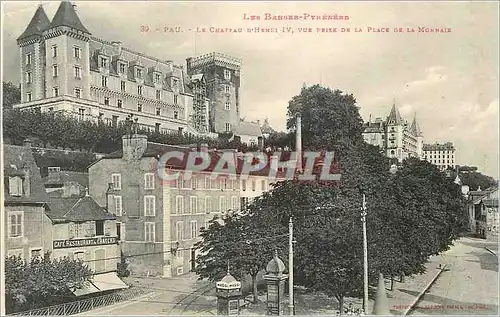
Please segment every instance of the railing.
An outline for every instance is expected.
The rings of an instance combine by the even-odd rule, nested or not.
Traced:
[[[64,316],[72,315],[95,309],[97,308],[111,305],[115,303],[132,299],[144,294],[152,292],[152,290],[145,288],[130,288],[122,291],[97,297],[93,297],[88,299],[66,303],[32,310],[9,314],[11,316],[43,316],[47,315]]]

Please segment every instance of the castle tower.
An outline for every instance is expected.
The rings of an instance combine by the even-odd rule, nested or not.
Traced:
[[[24,103],[45,98],[44,70],[45,58],[45,48],[42,35],[44,30],[49,26],[50,22],[41,4],[37,9],[26,29],[17,40],[18,45],[20,49],[21,93],[21,102]]]
[[[45,41],[45,57],[46,67],[45,71],[46,89],[46,98],[55,97],[61,95],[73,96],[79,98],[90,99],[90,73],[89,38],[91,34],[84,26],[80,20],[75,10],[75,6],[67,1],[62,1],[52,21],[43,33],[43,37]]]
[[[212,53],[201,56],[187,59],[187,72],[189,76],[201,73],[205,77],[207,88],[207,96],[210,100],[209,113],[209,123],[211,132],[222,133],[236,131],[239,125],[240,119],[240,101],[239,94],[240,82],[241,60],[221,53]]]
[[[398,162],[402,162],[404,153],[403,152],[403,136],[405,125],[405,123],[400,114],[394,102],[390,113],[387,119],[386,131],[387,149],[387,156],[390,158],[397,158]]]
[[[412,134],[416,137],[417,141],[417,155],[420,160],[423,156],[423,134],[418,123],[416,117],[416,113],[410,129],[410,130]]]

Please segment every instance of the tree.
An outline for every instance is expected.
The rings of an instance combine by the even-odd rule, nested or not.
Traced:
[[[92,279],[92,271],[80,260],[74,260],[67,257],[60,259],[50,259],[50,253],[46,252],[42,259],[34,257],[30,262],[26,262],[17,256],[7,257],[5,261],[5,274],[6,298],[7,310],[11,312],[27,310],[61,303],[72,297],[71,289],[82,288],[86,282]]]
[[[497,181],[491,177],[483,174],[474,170],[462,170],[458,173],[463,185],[468,185],[471,191],[477,190],[479,187],[483,190],[493,186],[497,186]]]
[[[3,110],[12,109],[13,105],[19,104],[21,101],[21,91],[19,86],[16,86],[10,82],[3,82],[2,92],[3,96]]]

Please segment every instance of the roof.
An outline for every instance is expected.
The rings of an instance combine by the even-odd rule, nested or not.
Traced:
[[[395,105],[395,103],[394,102],[390,113],[387,119],[387,124],[393,124],[400,125],[404,123],[404,121],[401,116],[398,110]]]
[[[88,173],[69,171],[61,171],[55,175],[48,176],[43,178],[42,179],[45,185],[45,186],[49,185],[62,185],[66,183],[77,183],[85,187],[89,187],[89,182]]]
[[[280,274],[284,272],[285,268],[285,266],[282,260],[278,258],[278,256],[276,252],[273,258],[268,264],[266,268],[266,272],[269,273]]]
[[[371,122],[365,123],[365,128],[364,133],[371,133],[375,132],[377,133],[384,132],[384,128],[385,128],[384,122],[380,121],[378,122]]]
[[[49,203],[51,210],[45,213],[54,221],[74,221],[79,222],[97,220],[111,220],[116,219],[116,216],[107,212],[105,208],[100,207],[90,196],[84,196],[82,197],[76,197],[64,198],[50,197],[50,201]]]
[[[267,117],[264,121],[264,122],[260,129],[262,133],[270,134],[276,132],[269,124],[268,119]]]
[[[411,125],[410,130],[415,136],[421,136],[423,135],[419,125],[416,119],[416,114],[414,118],[414,119]]]
[[[262,132],[260,127],[258,123],[254,122],[250,122],[240,121],[236,134],[239,135],[257,136],[257,137],[262,135]]]
[[[62,1],[53,19],[48,28],[52,28],[60,26],[65,26],[70,27],[88,34],[90,33],[83,25],[75,11],[73,6],[70,2],[66,1]]]
[[[31,149],[32,148],[10,145],[4,145],[4,182],[7,182],[4,187],[5,203],[47,203],[49,199],[46,193],[40,174],[38,167],[35,162]],[[30,191],[29,195],[25,195],[18,197],[10,195],[8,183],[8,178],[14,176],[19,176],[29,181],[30,187],[29,185]]]
[[[41,36],[43,31],[50,25],[50,21],[43,8],[40,4],[27,27],[23,33],[19,36],[18,41],[25,38],[36,35]]]
[[[423,144],[423,151],[432,151],[449,150],[453,150],[455,149],[452,142],[447,142],[443,144],[436,143],[434,144]]]

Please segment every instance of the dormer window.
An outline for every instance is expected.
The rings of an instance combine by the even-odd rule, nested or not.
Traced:
[[[161,73],[155,72],[154,75],[154,83],[156,84],[160,84],[161,82]]]
[[[172,80],[172,87],[177,88],[178,84],[178,79],[174,78]]]
[[[18,176],[13,176],[15,177],[9,177],[9,193],[11,196],[15,196],[17,197],[22,196],[23,192],[23,183],[22,178]]]
[[[108,59],[106,57],[100,56],[100,60],[99,62],[100,68],[107,69],[108,67]]]
[[[119,65],[118,70],[120,74],[125,74],[126,72],[126,64],[122,62],[119,62]]]
[[[224,70],[224,79],[226,80],[230,80],[231,78],[231,71],[229,70]]]
[[[142,69],[140,68],[136,68],[136,78],[142,79]]]

